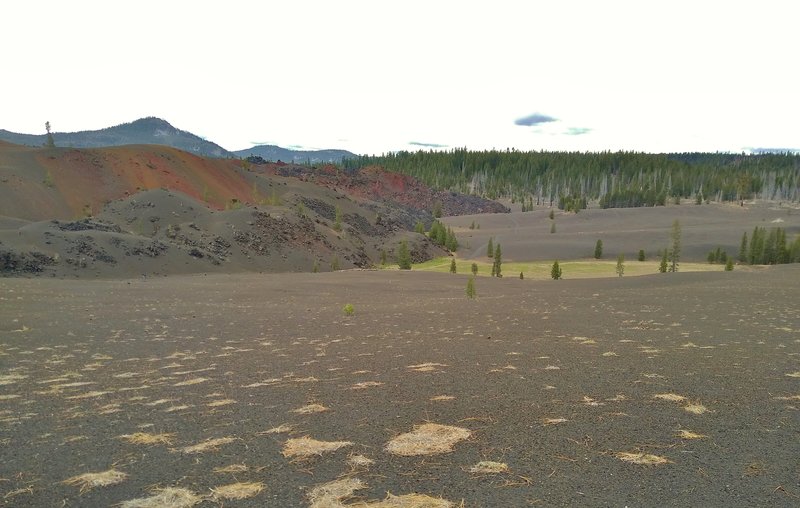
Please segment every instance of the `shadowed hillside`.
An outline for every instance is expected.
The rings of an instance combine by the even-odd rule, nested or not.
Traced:
[[[387,262],[394,262],[394,253],[402,240],[408,241],[414,262],[446,254],[422,235],[410,232],[417,222],[432,223],[432,203],[440,203],[447,213],[477,213],[488,210],[507,211],[502,205],[477,198],[435,192],[411,178],[373,170],[338,172],[331,167],[317,169],[281,164],[254,165],[241,160],[204,158],[166,146],[138,145],[98,149],[32,148],[0,142],[0,272],[7,274],[42,274],[111,277],[151,274],[256,271],[320,271],[377,265],[386,251]]]

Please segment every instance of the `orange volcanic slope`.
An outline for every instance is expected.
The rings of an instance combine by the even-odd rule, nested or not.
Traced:
[[[199,157],[174,148],[156,145],[135,145],[94,149],[52,148],[32,148],[0,142],[0,215],[22,218],[28,220],[69,219],[97,212],[108,202],[144,190],[164,188],[181,192],[205,202],[211,207],[222,209],[234,199],[244,203],[256,203],[257,176],[242,169],[241,161],[229,159],[211,159]]]

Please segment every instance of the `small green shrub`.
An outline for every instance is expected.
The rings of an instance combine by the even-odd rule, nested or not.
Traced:
[[[343,306],[343,313],[347,316],[351,316],[354,314],[355,310],[353,305],[349,303]]]

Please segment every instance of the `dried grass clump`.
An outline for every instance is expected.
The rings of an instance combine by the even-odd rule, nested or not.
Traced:
[[[291,438],[285,443],[282,452],[285,457],[308,457],[322,454],[328,452],[334,451],[344,447],[350,446],[354,443],[347,441],[335,441],[331,442],[315,440],[307,436],[299,438]]]
[[[13,384],[28,377],[27,375],[24,375],[12,373],[13,374],[0,375],[0,386]]]
[[[436,370],[436,367],[446,367],[449,365],[439,363],[429,362],[419,364],[406,366],[409,369],[418,372],[428,372]]]
[[[309,494],[310,508],[446,508],[452,508],[453,504],[449,501],[420,494],[411,494],[396,496],[389,494],[383,501],[366,501],[344,504],[345,500],[353,495],[356,490],[364,489],[368,486],[358,478],[346,478],[316,486]]]
[[[212,489],[212,497],[214,500],[231,499],[239,500],[253,497],[259,494],[265,487],[263,483],[259,482],[239,482],[218,487]]]
[[[685,430],[684,431],[683,429],[678,431],[678,437],[682,439],[700,439],[708,437],[707,435],[698,434],[691,431]]]
[[[653,398],[673,402],[681,402],[687,399],[685,398],[687,397],[673,393],[665,393],[661,394],[657,394],[653,396]]]
[[[690,404],[686,406],[685,405],[683,409],[691,413],[700,415],[710,411],[706,408],[706,407],[700,404]]]
[[[128,474],[113,469],[107,471],[95,473],[86,473],[67,479],[62,482],[68,485],[79,486],[81,493],[88,491],[96,487],[104,487],[120,483],[127,478]]]
[[[187,386],[199,384],[205,382],[209,380],[208,378],[198,377],[179,382],[174,384],[173,386],[179,387],[180,386]]]
[[[397,496],[388,493],[386,499],[381,501],[367,502],[363,502],[347,505],[348,507],[365,508],[363,507],[376,508],[452,508],[454,504],[446,500],[416,493]]]
[[[210,439],[195,445],[185,447],[181,449],[181,452],[188,454],[201,453],[211,451],[216,451],[219,447],[235,441],[235,438],[227,437],[219,438]]]
[[[230,473],[238,473],[247,472],[249,469],[247,465],[243,464],[233,464],[223,467],[217,467],[213,469],[214,472],[219,474]]]
[[[507,472],[509,468],[506,463],[502,463],[491,461],[480,461],[469,469],[469,473],[480,474],[497,474]]]
[[[355,390],[359,390],[383,385],[385,383],[373,381],[364,381],[366,382],[362,382],[356,383],[350,387],[350,389]]]
[[[663,457],[644,453],[637,453],[619,452],[614,455],[619,459],[623,461],[641,465],[662,465],[670,462],[669,460]]]
[[[67,397],[65,399],[79,399],[94,398],[102,396],[112,392],[106,391],[92,391],[83,394]]]
[[[448,395],[440,395],[432,397],[428,400],[433,401],[447,401],[454,400],[456,397]]]
[[[320,404],[310,404],[293,410],[291,412],[299,414],[310,414],[328,411],[330,409]]]
[[[786,376],[796,378],[800,378],[800,371],[796,371],[792,373],[787,373]]]
[[[348,456],[348,464],[352,467],[367,467],[374,464],[374,460],[362,455],[356,454]]]
[[[158,434],[154,434],[139,432],[135,433],[118,436],[119,439],[123,439],[133,444],[149,445],[160,444],[171,445],[174,434],[168,433]]]
[[[344,478],[342,479],[319,485],[313,488],[309,494],[310,508],[338,508],[343,507],[342,501],[348,498],[357,490],[366,488],[366,484],[358,478]]]
[[[232,404],[236,404],[234,403],[238,402],[232,399],[223,399],[221,400],[214,401],[212,402],[207,404],[208,407],[219,407]]]
[[[203,497],[199,496],[193,492],[182,488],[165,488],[156,490],[154,495],[146,498],[141,498],[125,501],[119,504],[120,508],[189,508],[203,501]]]
[[[471,433],[468,429],[444,425],[428,423],[418,426],[411,432],[399,435],[387,443],[386,450],[390,453],[405,456],[411,456],[437,454],[451,452],[455,444],[470,437]]]
[[[288,433],[294,431],[294,426],[286,424],[282,424],[278,426],[267,430],[262,432],[258,432],[257,435],[264,435],[284,433]]]
[[[544,425],[554,425],[562,423],[569,421],[568,420],[564,418],[546,418],[542,421]]]

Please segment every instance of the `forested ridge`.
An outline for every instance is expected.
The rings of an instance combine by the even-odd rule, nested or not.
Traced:
[[[756,198],[761,199],[791,201],[800,201],[800,154],[787,153],[743,154],[717,153],[689,153],[655,154],[635,152],[560,152],[504,150],[477,151],[455,149],[448,151],[402,151],[376,156],[361,156],[343,161],[344,167],[350,169],[373,165],[381,166],[388,170],[411,175],[436,188],[474,194],[493,199],[504,197],[527,205],[556,204],[563,208],[584,207],[587,201],[597,202],[601,207],[623,207],[664,205],[669,199],[690,198],[698,200],[733,201]]]

